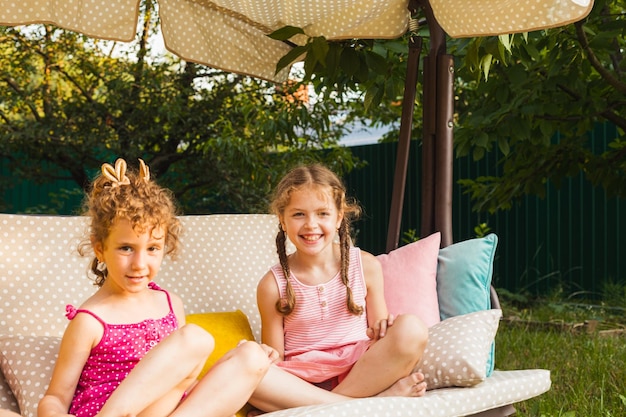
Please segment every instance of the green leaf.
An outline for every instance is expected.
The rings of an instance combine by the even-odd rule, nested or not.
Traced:
[[[347,75],[352,76],[358,71],[359,64],[359,60],[357,55],[355,51],[350,48],[345,48],[341,54],[340,59],[340,65],[343,70]]]
[[[479,41],[477,40],[470,43],[466,54],[466,59],[469,65],[470,72],[476,71],[480,67],[479,58],[479,50],[478,45]]]
[[[354,76],[358,83],[366,83],[369,79],[369,69],[364,56],[359,54],[358,59],[359,64],[357,66],[357,71]],[[382,90],[381,93],[382,95]]]
[[[475,140],[475,145],[481,147],[486,148],[489,142],[489,136],[487,133],[483,131],[484,132],[480,132]]]
[[[329,46],[327,40],[323,37],[315,37],[311,43],[311,52],[315,57],[317,61],[321,63],[325,66],[326,62],[326,58],[329,50]]]
[[[541,121],[539,124],[540,130],[542,134],[546,137],[550,138],[554,132],[553,127],[551,123],[547,121]]]
[[[500,151],[501,151],[503,155],[508,156],[510,152],[510,148],[508,140],[502,137],[498,139],[498,147]]]
[[[304,66],[305,74],[307,75],[307,79],[309,79],[311,75],[315,73],[315,70],[319,61],[315,55],[307,53],[304,60]]]
[[[481,68],[482,66],[485,81],[489,80],[488,79],[490,69],[493,57],[493,55],[489,54],[487,54],[482,58],[481,63]]]
[[[291,26],[285,26],[267,35],[267,36],[273,39],[283,41],[287,40],[296,35],[300,34],[304,34],[304,30],[302,28]]]
[[[473,159],[474,161],[478,161],[482,159],[483,158],[485,153],[485,150],[486,149],[477,147],[473,149]]]
[[[500,42],[509,53],[511,53],[511,40],[513,35],[505,34],[503,35],[499,35],[498,37],[500,41]]]
[[[380,75],[384,75],[387,71],[389,64],[387,60],[382,56],[372,51],[367,51],[365,55],[365,61],[369,69]]]
[[[374,85],[367,89],[364,100],[364,106],[366,110],[367,111],[374,106],[378,104],[375,103],[376,99],[376,98],[379,94],[379,87]]]
[[[408,50],[408,46],[406,43],[395,40],[391,40],[393,41],[388,41],[383,43],[385,49],[386,49],[395,54],[406,54]]]
[[[283,69],[290,65],[295,61],[302,55],[307,52],[308,48],[307,46],[297,46],[290,51],[279,60],[276,66],[276,75]]]
[[[334,43],[330,43],[328,52],[326,55],[326,61],[325,59],[326,65],[327,75],[329,78],[333,78],[337,76],[342,48],[338,45]]]
[[[532,59],[536,61],[540,61],[541,59],[539,52],[535,46],[535,45],[528,43],[524,44],[524,46],[525,50]]]

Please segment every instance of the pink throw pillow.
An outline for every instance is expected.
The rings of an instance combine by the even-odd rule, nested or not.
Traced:
[[[384,280],[385,298],[389,312],[395,315],[409,313],[418,316],[429,327],[440,322],[440,318],[436,279],[438,256],[441,238],[440,231],[432,235],[396,249],[387,254],[382,254],[377,256],[382,265]]]

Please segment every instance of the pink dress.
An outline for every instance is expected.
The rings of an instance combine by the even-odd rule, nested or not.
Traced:
[[[178,322],[173,311],[169,294],[151,282],[149,288],[162,291],[166,294],[170,312],[164,317],[154,320],[150,319],[130,324],[108,324],[89,310],[77,309],[70,305],[66,307],[66,316],[71,320],[79,313],[88,313],[102,323],[104,331],[101,341],[93,348],[81,374],[70,408],[69,413],[79,417],[90,417],[97,414],[111,394],[145,354],[153,347],[171,333],[178,328]]]
[[[296,298],[295,310],[284,318],[285,360],[276,364],[289,372],[312,383],[320,383],[334,379],[333,384],[341,381],[350,370],[354,364],[369,347],[371,342],[366,333],[368,325],[365,312],[359,316],[352,314],[347,307],[346,289],[338,272],[329,282],[314,286],[305,285],[291,273],[291,282]],[[366,286],[362,268],[360,249],[352,247],[350,253],[349,284],[356,304],[365,307]],[[271,270],[276,280],[281,296],[285,293],[286,280],[281,265],[274,265]]]

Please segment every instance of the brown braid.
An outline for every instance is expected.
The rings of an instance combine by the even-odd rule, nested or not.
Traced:
[[[348,221],[344,219],[341,223],[339,229],[338,229],[340,241],[341,261],[340,273],[342,281],[346,287],[347,299],[347,306],[350,312],[355,315],[361,315],[364,311],[363,307],[356,304],[353,299],[353,295],[349,283],[348,278],[351,240],[350,237]]]
[[[284,315],[288,315],[293,311],[296,302],[290,278],[290,272],[286,250],[286,234],[279,223],[279,231],[276,238],[277,254],[278,252],[279,259],[286,281],[286,298],[282,297],[276,302],[276,307],[277,311]]]

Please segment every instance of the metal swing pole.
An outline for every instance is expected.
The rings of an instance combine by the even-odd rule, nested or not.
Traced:
[[[425,237],[437,231],[441,232],[441,248],[453,244],[452,219],[453,150],[453,87],[454,65],[453,55],[446,54],[445,33],[435,18],[429,0],[418,0],[424,10],[430,34],[430,53],[425,58],[423,84],[424,91],[423,104],[422,179],[422,204],[420,236]]]
[[[409,43],[409,54],[405,82],[399,138],[396,159],[390,214],[386,248],[386,253],[398,247],[400,232],[409,156],[413,114],[415,103],[417,80],[419,69],[419,63],[422,46],[422,38],[418,36],[411,36]],[[416,3],[412,1],[409,8],[413,14],[416,9]],[[418,28],[413,26],[418,21],[411,19],[411,30]]]
[[[423,83],[423,128],[421,193],[422,199],[420,236],[424,237],[437,231],[441,231],[441,248],[453,244],[452,221],[453,144],[453,86],[454,64],[453,57],[446,53],[445,33],[436,20],[428,0],[411,0],[409,5],[412,15],[420,6],[424,10],[430,34],[430,53],[425,59]],[[416,88],[422,42],[421,37],[412,37],[409,46],[409,54],[401,120],[400,134],[397,153],[386,249],[387,253],[398,247],[405,189]]]

